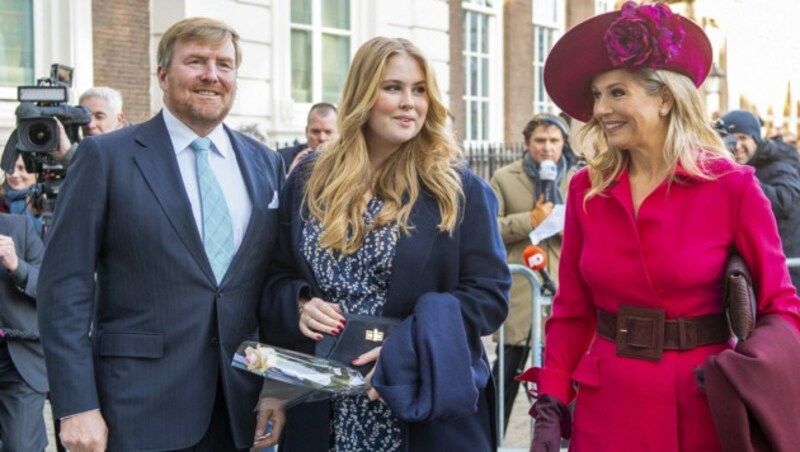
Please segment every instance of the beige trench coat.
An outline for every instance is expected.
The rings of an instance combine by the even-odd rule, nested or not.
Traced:
[[[499,225],[508,256],[508,263],[523,264],[522,253],[525,247],[530,244],[529,234],[533,229],[530,222],[530,211],[535,207],[533,182],[524,170],[521,159],[497,170],[491,178],[490,183],[497,196],[499,203]],[[530,283],[522,276],[514,274],[510,297],[510,311],[505,324],[505,343],[509,345],[524,345],[530,333],[531,324],[532,298]],[[561,244],[561,236],[555,236],[539,244],[547,253],[547,270],[554,282],[558,284],[558,267]],[[562,179],[559,187],[565,199],[569,180],[574,172],[572,167]]]

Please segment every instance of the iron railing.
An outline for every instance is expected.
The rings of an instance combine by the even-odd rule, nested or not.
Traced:
[[[524,145],[520,143],[467,143],[464,147],[464,155],[471,169],[482,178],[487,181],[489,180],[496,170],[521,158],[525,149]]]

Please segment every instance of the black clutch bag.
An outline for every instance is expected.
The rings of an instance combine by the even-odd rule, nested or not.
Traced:
[[[345,328],[337,335],[323,334],[323,339],[316,344],[315,356],[336,361],[356,369],[363,375],[369,372],[374,365],[374,361],[360,366],[352,366],[351,361],[362,354],[382,345],[385,340],[401,320],[396,318],[364,315],[343,314],[346,319]]]

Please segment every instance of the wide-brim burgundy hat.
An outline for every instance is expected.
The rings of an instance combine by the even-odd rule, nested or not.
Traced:
[[[634,72],[640,69],[662,69],[669,70],[688,76],[698,88],[711,70],[713,54],[711,43],[701,27],[690,20],[671,12],[665,4],[639,5],[629,1],[620,10],[598,15],[578,24],[565,33],[552,48],[546,60],[544,70],[544,83],[550,98],[565,114],[587,123],[593,115],[593,99],[590,82],[598,75],[616,69],[625,69]]]

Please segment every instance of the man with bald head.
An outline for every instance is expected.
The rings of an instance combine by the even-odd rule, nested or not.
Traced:
[[[338,138],[337,115],[337,110],[335,106],[329,103],[322,102],[313,105],[308,113],[307,124],[305,131],[307,142],[277,150],[283,159],[284,165],[288,174],[296,165],[301,160],[309,153],[319,149],[324,144]]]

